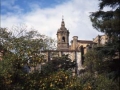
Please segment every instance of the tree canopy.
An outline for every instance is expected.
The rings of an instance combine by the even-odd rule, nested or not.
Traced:
[[[120,38],[120,1],[118,0],[100,0],[99,7],[99,11],[93,12],[92,12],[90,16],[92,23],[93,27],[98,30],[98,31],[103,32],[109,36],[109,37],[113,37],[116,39]],[[107,9],[105,12],[104,8],[106,7],[110,7],[112,9]],[[117,38],[115,38],[116,36]]]
[[[105,38],[109,41],[103,46],[99,47],[93,47],[95,48],[87,52],[87,54],[85,56],[85,62],[84,64],[86,65],[88,72],[89,70],[91,74],[95,76],[103,76],[105,80],[106,79],[107,79],[115,83],[116,83],[117,86],[116,90],[120,89],[119,88],[119,83],[120,73],[119,75],[120,70],[119,65],[120,67],[120,0],[98,0],[100,1],[99,6],[99,10],[95,12],[92,12],[90,16],[91,21],[94,28],[99,31],[102,32],[107,35],[107,38]],[[97,73],[97,74],[94,73],[98,72]],[[106,77],[107,75],[107,78]]]

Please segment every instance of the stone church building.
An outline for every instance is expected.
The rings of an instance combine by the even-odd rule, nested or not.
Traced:
[[[69,34],[70,34],[69,30],[67,30],[66,26],[65,28],[65,23],[63,19],[62,18],[61,27],[58,29],[57,34],[57,50],[71,50],[80,51],[80,47],[83,47],[85,49],[87,49],[85,48],[89,45],[91,45],[95,42],[88,40],[78,40],[78,36],[73,36],[73,40],[71,40],[71,45],[69,45]],[[85,51],[87,50],[83,50]]]
[[[69,30],[67,30],[66,26],[65,28],[65,23],[63,19],[62,18],[61,27],[58,29],[57,34],[57,50],[71,50],[80,51],[81,47],[83,47],[84,51],[85,54],[87,52],[87,48],[90,47],[94,46],[95,45],[104,45],[107,41],[107,36],[105,35],[98,35],[97,37],[90,41],[91,40],[78,40],[78,36],[73,36],[73,40],[71,40],[71,46],[69,43],[69,34],[70,34]]]
[[[106,38],[105,35],[100,36],[99,34],[95,39],[94,39],[90,41],[91,40],[78,40],[78,36],[73,36],[73,40],[71,40],[71,46],[69,43],[69,36],[70,32],[69,31],[65,26],[65,23],[63,18],[61,24],[61,25],[59,29],[57,31],[57,35],[56,33],[57,37],[57,48],[56,50],[52,50],[42,51],[42,53],[46,54],[46,57],[47,61],[52,60],[52,58],[58,56],[56,57],[61,57],[64,53],[65,55],[67,54],[69,58],[73,61],[77,62],[77,69],[78,71],[85,68],[82,67],[82,65],[84,60],[82,59],[84,59],[83,56],[91,46],[92,47],[94,46],[92,45],[105,44],[106,40],[105,42]],[[102,37],[102,41],[101,43],[101,39]]]

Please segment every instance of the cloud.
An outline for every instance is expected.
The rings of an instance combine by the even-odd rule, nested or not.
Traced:
[[[92,40],[92,38],[95,38],[98,34],[102,34],[93,29],[92,24],[89,18],[90,12],[94,12],[94,11],[98,10],[98,2],[95,0],[70,0],[63,3],[58,4],[53,7],[42,8],[36,3],[34,3],[30,5],[32,9],[26,13],[22,13],[18,14],[19,13],[14,13],[10,14],[2,15],[1,21],[1,25],[2,27],[6,27],[10,28],[14,25],[21,23],[27,24],[28,28],[32,28],[31,27],[37,30],[41,33],[51,37],[56,38],[56,34],[59,27],[60,28],[62,17],[63,14],[64,16],[65,24],[67,29],[69,29],[70,33],[70,41],[74,35],[79,37],[79,39],[83,39]]]

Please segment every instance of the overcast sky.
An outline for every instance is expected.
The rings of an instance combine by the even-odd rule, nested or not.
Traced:
[[[70,40],[71,40],[73,36],[78,36],[79,39],[84,40],[91,40],[97,36],[99,34],[103,34],[99,32],[92,27],[92,24],[89,18],[90,12],[93,12],[98,10],[98,4],[99,4],[98,0],[1,0],[1,27],[6,27],[10,29],[14,26],[19,25],[26,25],[28,29],[31,28],[32,28],[39,31],[42,34],[44,34],[53,38],[56,38],[56,35],[57,31],[60,27],[62,19],[62,14],[64,17],[65,24],[67,29],[69,29],[70,35]]]

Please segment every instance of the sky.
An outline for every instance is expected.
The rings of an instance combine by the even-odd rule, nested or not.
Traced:
[[[100,35],[104,34],[99,32],[92,27],[92,24],[89,17],[90,13],[90,12],[94,12],[98,10],[99,3],[98,0],[1,0],[1,16],[1,27],[11,29],[11,30],[16,26],[20,26],[18,27],[24,26],[28,29],[27,30],[33,29],[38,31],[40,33],[46,35],[55,39],[57,38],[56,34],[58,29],[60,28],[62,19],[62,16],[64,16],[65,25],[68,30],[69,30],[70,34],[70,39],[71,41],[73,36],[78,36],[78,39],[83,40],[93,40],[98,34]]]

